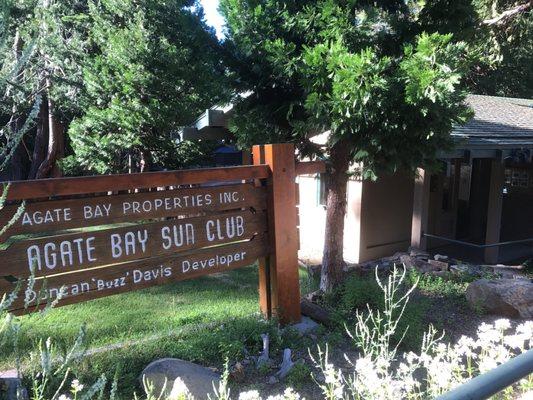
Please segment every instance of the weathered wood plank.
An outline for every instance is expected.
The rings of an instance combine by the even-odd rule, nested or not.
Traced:
[[[144,188],[149,188],[195,184],[199,184],[268,178],[269,170],[264,164],[256,166],[242,166],[184,170],[127,174],[47,179],[10,182],[7,198],[9,200],[18,200],[93,193]]]
[[[59,301],[58,306],[75,303],[163,284],[231,270],[253,264],[257,259],[269,253],[266,235],[259,235],[252,240],[240,243],[210,248],[183,255],[173,255],[146,259],[73,273],[57,275],[37,280],[32,292],[32,299],[30,311],[38,305],[55,299],[63,286],[66,290],[66,296]],[[19,297],[13,304],[12,310],[18,310],[18,314],[24,314],[24,286]],[[16,283],[6,283],[2,284],[0,279],[0,297],[7,287],[10,291],[15,287]],[[46,290],[41,290],[46,280]]]
[[[17,242],[0,252],[0,276],[8,276],[25,277],[29,275],[33,266],[36,277],[85,269],[104,265],[167,254],[249,239],[256,234],[267,231],[265,212],[254,213],[247,210],[200,217],[175,219],[158,222],[121,227],[88,232],[66,234]]]
[[[297,162],[295,168],[295,175],[303,175],[321,173],[325,173],[326,169],[326,164],[322,161],[308,161],[304,162]]]
[[[24,215],[5,233],[4,237],[18,234],[52,232],[50,231],[124,222],[176,216],[204,212],[222,211],[240,208],[253,208],[258,210],[266,208],[266,188],[255,187],[251,184],[240,184],[214,187],[191,188],[142,193],[125,194],[38,202],[26,204]],[[16,212],[18,206],[13,205],[6,207],[0,211],[0,226],[5,226]]]

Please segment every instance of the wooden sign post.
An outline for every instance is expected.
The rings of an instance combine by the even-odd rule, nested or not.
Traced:
[[[12,303],[11,312],[22,314],[44,307],[48,302],[58,299],[58,306],[80,302],[175,281],[187,279],[247,266],[259,259],[259,288],[260,308],[266,317],[276,316],[284,324],[300,321],[300,296],[297,253],[298,239],[295,177],[297,173],[318,172],[324,166],[314,163],[296,163],[293,144],[273,144],[253,147],[254,165],[204,169],[10,182],[7,197],[7,206],[0,210],[0,227],[6,226],[16,212],[21,201],[27,201],[21,217],[0,237],[0,297],[20,286],[24,294]],[[31,277],[36,282],[31,289],[24,290]]]
[[[268,317],[277,316],[283,324],[300,321],[301,316],[298,265],[298,242],[296,196],[296,179],[294,148],[293,144],[270,144],[253,146],[253,160],[256,165],[267,164],[270,168],[271,174],[266,183],[268,190],[268,203],[267,207],[269,234],[271,249],[269,257],[260,260],[260,278],[259,282],[260,302],[262,312]]]

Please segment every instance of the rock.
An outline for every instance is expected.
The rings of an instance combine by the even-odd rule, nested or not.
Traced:
[[[411,269],[415,268],[422,273],[427,273],[433,271],[437,271],[441,269],[417,257],[412,256],[408,255],[403,255],[400,259],[403,264],[407,269]]]
[[[154,393],[159,395],[163,389],[166,380],[165,395],[170,394],[174,381],[179,377],[184,382],[192,396],[198,399],[206,399],[207,395],[213,393],[213,384],[218,387],[220,380],[220,375],[209,369],[193,363],[178,359],[170,358],[163,358],[155,361],[149,364],[143,371],[140,376],[141,384],[144,380],[154,385]]]
[[[434,256],[434,260],[439,261],[446,261],[450,258],[446,255],[436,254]]]
[[[311,319],[311,318],[303,316],[300,323],[298,323],[291,326],[291,327],[298,331],[300,335],[304,335],[311,332],[315,331],[319,326],[319,324]]]
[[[294,365],[291,358],[292,357],[290,348],[285,348],[283,354],[283,360],[279,370],[276,374],[279,378],[280,379],[284,379],[289,373],[293,367]]]
[[[533,318],[533,281],[524,279],[498,279],[494,280],[480,279],[470,284],[466,291],[466,297],[470,305],[475,308],[480,306],[487,312],[509,317],[521,317],[527,319]]]
[[[431,271],[433,272],[429,272],[429,274],[435,276],[440,277],[445,279],[449,277],[448,272],[449,271]]]
[[[428,260],[430,256],[427,252],[414,248],[410,248],[409,251],[409,256]]]
[[[383,261],[387,261],[393,263],[399,263],[402,255],[407,255],[407,253],[403,252],[396,252],[391,256],[382,258]]]
[[[22,379],[18,376],[17,370],[9,370],[0,372],[0,399],[11,400],[25,400],[29,398],[27,391],[22,385]],[[17,398],[17,390],[21,391],[20,392],[20,396]]]
[[[379,259],[377,260],[372,260],[361,263],[352,268],[352,271],[356,273],[359,276],[365,276],[374,275],[377,269],[378,273],[382,274],[386,274],[390,272],[394,264],[400,264],[399,258],[396,263],[391,262],[384,259]]]
[[[231,369],[230,374],[231,378],[236,382],[241,382],[244,380],[245,376],[245,370],[243,365],[239,362],[237,362]]]
[[[269,335],[267,334],[261,334],[262,341],[263,345],[263,349],[261,355],[258,357],[257,362],[257,368],[261,368],[263,365],[267,365],[270,363],[269,352]]]
[[[502,278],[507,279],[529,279],[526,274],[523,266],[510,266],[498,264],[491,267],[494,274],[495,274]]]
[[[321,290],[316,290],[316,291],[309,293],[306,296],[305,294],[305,299],[306,299],[311,302],[315,303],[316,302],[322,298],[324,294]]]
[[[456,265],[450,265],[449,270],[457,274],[469,274],[467,275],[482,277],[484,273],[490,272],[488,273],[492,272],[492,270],[482,269],[484,268],[478,266],[467,264],[460,264]]]
[[[448,271],[449,267],[449,263],[443,261],[430,259],[427,262],[433,266],[437,267],[439,271]]]
[[[308,264],[303,262],[299,260],[299,266],[307,271],[307,272],[311,277],[315,277],[320,276],[321,270],[321,264]]]

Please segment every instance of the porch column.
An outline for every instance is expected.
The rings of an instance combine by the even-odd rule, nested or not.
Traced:
[[[500,239],[500,234],[502,211],[503,196],[504,176],[504,166],[501,160],[497,159],[491,159],[491,171],[489,189],[488,207],[487,216],[487,224],[485,240],[485,244],[499,243]],[[485,262],[491,264],[496,264],[498,261],[499,251],[499,247],[488,247],[490,248],[485,248],[484,257]]]
[[[411,246],[418,249],[423,250],[427,250],[427,240],[423,235],[423,233],[427,233],[429,209],[430,185],[430,178],[431,174],[426,170],[419,167],[416,172],[414,191],[413,206],[412,225]]]

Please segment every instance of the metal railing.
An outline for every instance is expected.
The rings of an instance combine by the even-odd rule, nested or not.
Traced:
[[[525,377],[533,372],[533,348],[513,358],[505,363],[500,365],[494,369],[476,377],[464,384],[439,397],[435,400],[481,400],[486,399]]]
[[[438,239],[452,243],[468,246],[480,249],[483,249],[492,247],[496,247],[508,245],[524,243],[533,242],[533,238],[524,239],[512,241],[500,242],[499,243],[483,244],[482,245],[449,238],[437,235],[423,233],[423,236],[430,238]]]

